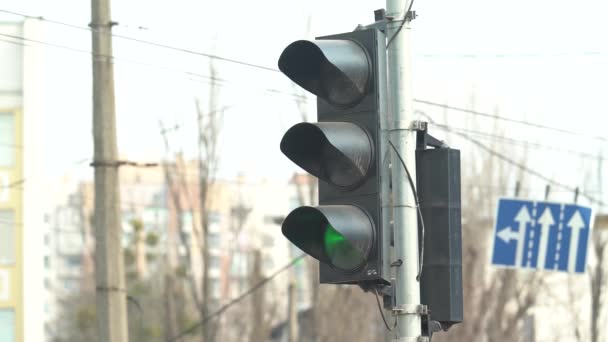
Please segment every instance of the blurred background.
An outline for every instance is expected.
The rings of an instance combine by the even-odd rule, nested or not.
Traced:
[[[120,202],[130,341],[288,341],[289,307],[295,307],[300,341],[374,341],[392,337],[384,327],[374,296],[355,286],[319,285],[317,262],[300,254],[281,234],[280,225],[286,214],[297,206],[316,204],[316,181],[280,154],[279,142],[286,129],[300,121],[315,121],[315,98],[292,83],[276,69],[280,52],[292,41],[348,31],[373,21],[373,10],[385,7],[384,1],[190,1],[137,0],[112,2],[114,64],[118,153],[128,164],[120,168]],[[608,150],[606,90],[608,86],[608,21],[604,20],[608,4],[596,0],[566,1],[415,1],[418,18],[412,22],[414,107],[417,118],[430,122],[429,133],[461,151],[462,187],[464,322],[433,338],[439,341],[608,341],[606,303],[608,224],[608,166],[604,163]],[[89,1],[0,0],[0,342],[96,340],[94,206],[92,116],[91,10]],[[489,265],[497,198],[515,197],[590,205],[596,217],[584,275],[502,269]],[[203,259],[210,271],[203,277]],[[208,249],[201,246],[204,231]]]

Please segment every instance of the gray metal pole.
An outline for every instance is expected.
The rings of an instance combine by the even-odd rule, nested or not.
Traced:
[[[397,157],[393,155],[392,176],[393,191],[395,252],[397,260],[401,260],[402,264],[396,268],[396,306],[394,310],[398,323],[397,337],[399,341],[416,341],[421,334],[421,319],[418,313],[418,306],[420,302],[420,287],[416,277],[419,269],[418,226],[417,208],[412,190],[409,185],[407,174]],[[388,61],[390,130],[389,135],[391,141],[404,161],[415,184],[416,179],[415,150],[416,132],[412,129],[413,113],[412,102],[410,36],[409,20],[406,16],[411,0],[387,0],[387,38],[390,45],[387,47]]]
[[[93,116],[95,200],[95,226],[96,246],[95,250],[96,270],[96,312],[99,341],[110,342],[123,342],[128,341],[127,311],[123,254],[120,242],[121,237],[120,202],[119,194],[115,116],[114,85],[113,72],[110,9],[109,0],[91,0],[92,20],[91,25],[92,31],[93,97]]]

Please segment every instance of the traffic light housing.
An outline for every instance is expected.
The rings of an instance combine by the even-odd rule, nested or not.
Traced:
[[[422,304],[427,305],[431,313],[431,319],[440,323],[442,329],[446,330],[454,324],[462,322],[464,309],[463,304],[462,269],[461,204],[460,159],[460,151],[441,144],[435,144],[435,149],[427,149],[427,139],[437,140],[427,135],[426,130],[418,132],[418,141],[416,155],[417,191],[421,215],[424,222],[424,234],[419,220],[419,235],[424,237],[424,248],[423,265],[420,282]]]
[[[297,41],[286,47],[279,59],[279,69],[294,82],[317,96],[317,123],[299,123],[290,128],[283,137],[280,146],[281,151],[296,164],[319,179],[319,207],[297,207],[285,219],[282,225],[282,232],[289,240],[302,250],[320,261],[320,282],[350,284],[374,283],[389,284],[389,275],[383,255],[385,237],[381,220],[380,185],[380,117],[383,113],[380,97],[386,83],[385,46],[385,35],[376,28],[322,37],[312,41]]]

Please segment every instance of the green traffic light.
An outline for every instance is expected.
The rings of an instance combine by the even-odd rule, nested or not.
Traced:
[[[343,270],[349,271],[358,268],[365,260],[361,252],[356,248],[341,234],[333,228],[331,224],[328,223],[325,230],[323,238],[323,244],[325,251],[333,266]]]

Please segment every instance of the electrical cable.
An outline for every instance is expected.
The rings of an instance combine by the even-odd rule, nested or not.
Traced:
[[[533,169],[522,163],[516,161],[496,151],[490,147],[464,133],[459,132],[446,128],[445,130],[451,133],[458,135],[474,144],[475,145],[501,160],[510,164],[531,175],[536,177],[550,184],[574,193],[577,188],[556,181],[538,171]],[[592,203],[598,204],[603,207],[608,205],[605,202],[579,190],[579,194],[587,199]],[[427,113],[420,111],[416,111],[421,115],[425,116],[432,124],[434,121]]]
[[[168,45],[122,35],[116,34],[112,34],[113,37],[119,38],[136,42],[153,46],[172,50],[190,54],[197,55],[217,60],[233,63],[255,68],[276,72],[280,72],[280,70],[273,68],[237,60],[216,55]],[[99,32],[99,30],[89,27],[85,27],[66,23],[54,20],[47,19],[41,16],[33,16],[11,11],[0,9],[1,12],[19,16],[26,18],[39,20],[68,27],[95,32]]]
[[[193,332],[200,327],[203,326],[213,318],[220,315],[224,312],[230,307],[239,302],[254,292],[258,289],[262,287],[281,273],[290,268],[307,255],[305,254],[301,254],[293,259],[288,263],[276,271],[268,277],[261,280],[248,290],[243,293],[239,296],[228,303],[222,306],[221,308],[207,316],[175,336],[171,338],[169,338],[167,342],[171,342],[176,341],[189,334]]]
[[[183,74],[195,78],[189,79],[194,82],[199,82],[198,78],[202,78],[212,82],[205,82],[221,86],[225,86],[233,81],[226,79],[217,78],[186,70],[182,70],[156,64],[153,64],[145,62],[106,55],[98,54],[97,57],[111,58],[111,63],[116,65],[115,61],[133,64],[156,69],[168,72]],[[90,55],[94,55],[91,51],[79,49],[68,46],[41,41],[19,36],[0,33],[0,36],[3,36],[11,38],[52,47]],[[268,88],[260,90],[272,94],[276,94],[289,96],[299,100],[309,102],[308,98],[304,96],[275,89]],[[0,39],[1,42],[3,42],[26,47],[34,47],[34,45],[30,45],[14,41],[4,40]],[[219,84],[215,83],[217,82],[222,82]]]
[[[35,43],[48,46],[85,54],[95,57],[109,58],[114,65],[114,61],[119,61],[158,69],[178,73],[183,73],[189,76],[199,77],[211,80],[215,82],[228,82],[228,80],[209,76],[183,70],[175,69],[169,67],[133,60],[102,54],[94,54],[92,51],[75,48],[69,46],[47,42],[29,38],[23,36],[0,33],[0,36],[2,36],[27,42]],[[19,42],[13,42],[5,41],[10,43],[17,44]],[[29,45],[23,44],[19,44],[28,47],[32,47]]]
[[[574,155],[584,158],[603,161],[605,158],[593,154],[580,151],[565,149],[529,141],[513,139],[503,136],[469,129],[434,123],[428,123],[431,125],[446,131],[450,129],[464,133],[472,134],[480,137],[502,142],[515,146],[531,147],[531,148],[551,150]]]
[[[392,42],[400,32],[406,21],[409,14],[410,14],[412,6],[414,2],[414,0],[410,0],[409,6],[405,12],[404,13],[403,19],[400,26],[399,26],[397,30],[390,38],[387,43],[386,47],[388,50],[388,48]]]
[[[251,67],[280,72],[278,69],[270,68],[255,64],[236,60],[220,56],[186,49],[153,42],[126,36],[112,34],[112,36],[137,42],[191,54],[200,55],[206,57],[239,64]],[[426,100],[414,99],[415,102],[436,106],[482,116],[490,117],[495,119],[524,124],[534,127],[552,130],[564,133],[585,136],[581,133],[552,127],[528,122],[521,120],[517,120],[490,114],[445,105]],[[47,19],[41,16],[34,16],[7,10],[0,9],[0,12],[2,12],[27,18],[39,20],[68,27],[91,31],[96,31],[96,29],[70,24],[55,20]],[[391,43],[402,28],[405,22],[405,18],[411,11],[414,1],[415,0],[411,0],[402,22],[398,29],[389,40],[387,44],[387,49]],[[597,140],[608,141],[607,137],[598,136],[593,138]],[[209,77],[207,76],[193,74],[200,77]],[[80,52],[84,51],[76,50]]]
[[[16,180],[8,184],[0,186],[0,190],[14,188],[22,185],[31,178],[23,178]],[[85,158],[77,161],[69,165],[71,166],[69,167],[78,166],[86,162],[90,161],[90,158]]]
[[[430,101],[418,99],[414,99],[413,101],[419,103],[442,108],[461,112],[494,119],[528,126],[572,135],[581,136],[604,142],[608,142],[608,137],[600,136],[590,136],[583,133],[536,123],[530,122],[523,120],[513,119],[506,117],[477,111],[473,110],[451,106],[439,103]]]
[[[391,328],[388,323],[381,305],[380,302],[378,292],[376,288],[374,287],[373,289],[375,294],[377,305],[381,315],[381,317],[387,330],[390,332],[392,332],[397,326],[397,320],[396,318],[393,327]]]
[[[424,247],[425,229],[424,220],[421,211],[417,191],[415,187],[414,182],[408,169],[405,163],[400,154],[390,139],[388,141],[390,145],[396,154],[402,165],[407,175],[410,187],[413,194],[418,215],[420,220],[421,226],[421,238],[419,242],[420,243],[419,264],[419,270],[415,280],[420,281],[421,274],[423,265]]]

